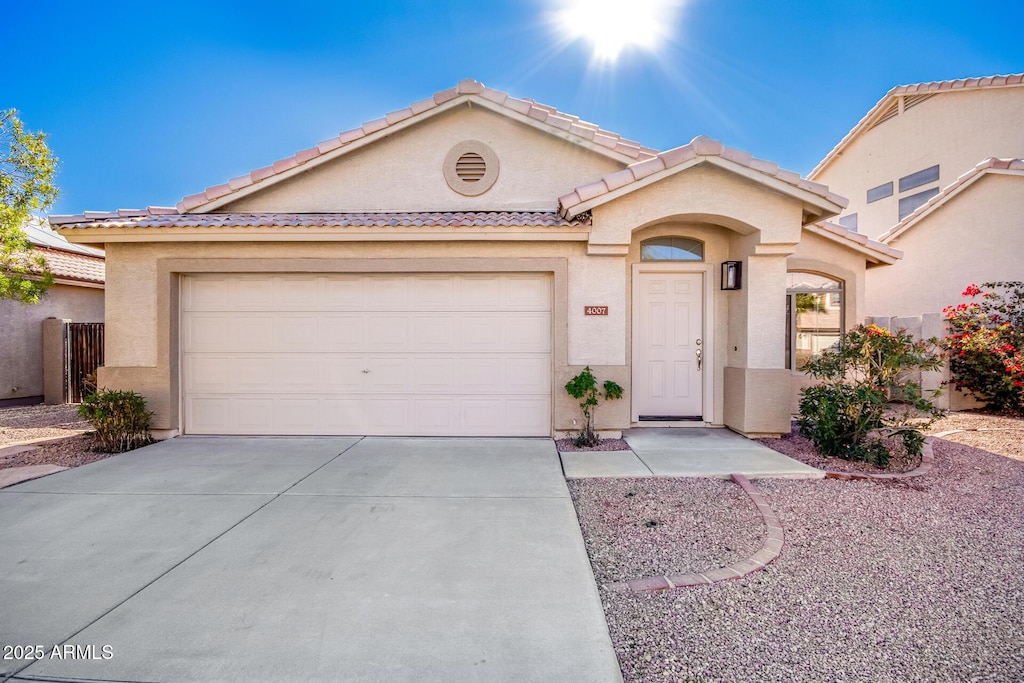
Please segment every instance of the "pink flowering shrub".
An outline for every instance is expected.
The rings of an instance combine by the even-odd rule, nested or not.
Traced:
[[[948,353],[953,385],[972,392],[991,409],[1024,414],[1024,282],[995,282],[968,286],[961,295],[973,301],[946,307],[943,312],[946,319],[948,332],[942,344]]]

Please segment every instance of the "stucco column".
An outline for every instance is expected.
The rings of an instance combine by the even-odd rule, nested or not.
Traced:
[[[49,405],[63,404],[65,395],[64,391],[65,375],[65,344],[64,339],[65,325],[73,321],[51,317],[42,321],[43,367],[44,401]]]
[[[759,253],[750,254],[744,260],[743,284],[735,315],[730,316],[729,342],[730,346],[729,363],[724,372],[724,423],[731,428],[747,435],[781,434],[789,431],[790,415],[789,411],[790,373],[785,367],[786,339],[786,249],[774,250],[758,244]]]

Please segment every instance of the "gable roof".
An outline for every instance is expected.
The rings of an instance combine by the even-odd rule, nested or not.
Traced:
[[[947,203],[980,179],[988,174],[995,174],[1024,176],[1024,160],[1018,159],[1002,159],[990,158],[978,164],[974,168],[958,177],[955,181],[946,187],[878,238],[880,242],[887,243],[895,239]]]
[[[578,187],[574,191],[559,198],[559,211],[564,217],[569,218],[701,163],[710,163],[762,183],[820,209],[818,219],[838,213],[847,205],[848,199],[830,192],[827,186],[803,179],[798,173],[782,169],[775,163],[755,158],[749,153],[731,148],[705,136],[697,136],[689,144],[659,154],[652,158],[636,162],[621,171],[606,175],[600,180]]]
[[[804,226],[805,230],[841,245],[852,249],[864,255],[871,264],[878,265],[891,265],[903,257],[903,252],[878,241],[869,239],[865,235],[851,231],[843,226],[826,221],[815,222]]]
[[[858,137],[878,124],[894,115],[893,110],[898,111],[900,97],[908,98],[905,104],[916,104],[936,94],[943,93],[986,89],[1024,86],[1024,74],[1005,75],[931,82],[897,86],[891,89],[817,165],[806,177],[814,178],[830,164]]]
[[[658,152],[609,131],[531,99],[515,98],[505,92],[487,88],[477,81],[469,79],[459,83],[456,87],[436,93],[431,97],[363,125],[271,165],[182,199],[176,206],[179,213],[200,213],[207,212],[336,158],[423,120],[465,104],[477,105],[567,140],[625,164],[640,159],[653,158]]]

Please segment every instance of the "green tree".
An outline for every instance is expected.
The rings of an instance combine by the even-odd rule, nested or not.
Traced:
[[[44,257],[34,253],[23,227],[34,211],[44,210],[53,204],[58,191],[54,183],[57,161],[45,143],[45,133],[26,131],[15,109],[0,110],[0,298],[13,299],[29,304],[37,303],[41,295],[52,283],[53,279]]]

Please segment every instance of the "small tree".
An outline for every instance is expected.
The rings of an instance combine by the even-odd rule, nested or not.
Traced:
[[[578,401],[584,417],[583,425],[578,435],[574,438],[574,442],[577,447],[589,447],[596,446],[599,442],[599,438],[593,427],[593,414],[599,403],[599,399],[615,400],[621,398],[623,394],[623,390],[621,386],[610,380],[603,382],[603,396],[589,365],[583,371],[569,381],[565,386],[567,393]]]
[[[1024,414],[1024,281],[982,283],[981,287],[970,284],[961,295],[966,298],[979,300],[947,307],[944,312],[949,330],[942,343],[948,353],[953,385],[972,392],[991,409]]]
[[[53,277],[44,258],[34,253],[23,228],[33,212],[47,209],[56,198],[57,189],[53,181],[56,170],[57,160],[46,146],[44,133],[26,132],[14,109],[0,111],[0,298],[14,299],[28,304],[37,303],[41,295],[52,283]]]
[[[890,457],[886,439],[899,438],[908,455],[919,455],[924,442],[922,431],[943,414],[932,402],[938,391],[925,395],[919,383],[908,378],[912,372],[936,370],[941,367],[942,358],[935,350],[938,340],[916,341],[904,330],[894,332],[872,325],[858,327],[845,334],[837,348],[826,350],[800,368],[823,383],[804,389],[800,405],[799,427],[802,434],[813,441],[818,449],[825,455],[870,462],[881,467],[887,466]]]

